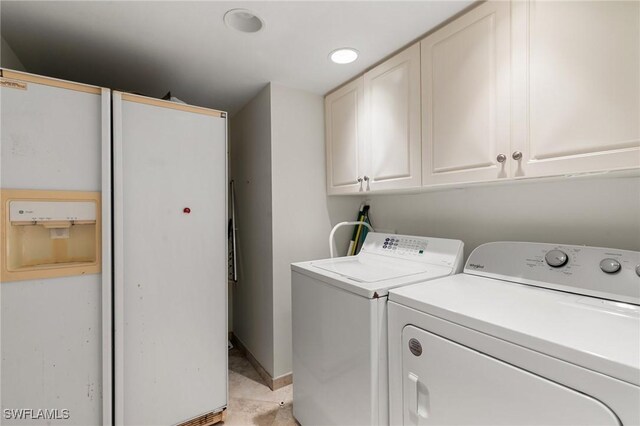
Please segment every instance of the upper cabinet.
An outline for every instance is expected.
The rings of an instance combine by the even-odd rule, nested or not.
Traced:
[[[325,97],[326,146],[327,178],[327,191],[329,195],[351,193],[356,193],[363,190],[364,163],[365,161],[363,147],[364,139],[363,135],[364,127],[364,95],[363,78],[361,77]]]
[[[509,177],[506,156],[509,152],[510,62],[509,2],[490,2],[485,3],[425,38],[421,43],[422,61],[422,137],[423,185],[491,180]]]
[[[368,114],[366,122],[366,176],[365,189],[371,191],[417,187],[421,186],[421,161],[420,157],[421,147],[420,112],[420,52],[419,45],[415,44],[368,72],[364,74],[365,110]]]
[[[471,183],[521,178],[640,168],[640,1],[531,1],[489,1],[480,4],[352,82],[327,96],[328,194],[335,194]]]
[[[621,169],[640,166],[640,1],[595,1],[561,2],[531,1],[513,3],[513,77],[514,99],[512,140],[515,154],[522,153],[521,160],[513,163],[513,176],[541,176],[592,171]]]
[[[353,81],[326,96],[325,104],[327,158],[327,187],[329,195],[417,187],[421,186],[420,87],[420,51],[417,43]]]

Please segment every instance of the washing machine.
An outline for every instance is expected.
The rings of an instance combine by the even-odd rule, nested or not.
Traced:
[[[639,425],[640,419],[640,253],[614,249],[533,243],[498,242],[481,245],[472,252],[462,274],[392,290],[389,295],[390,422],[396,425]]]
[[[369,232],[360,253],[354,256],[292,264],[293,416],[303,425],[388,425],[387,297],[389,289],[459,273],[463,264],[463,242],[455,240],[388,234]]]

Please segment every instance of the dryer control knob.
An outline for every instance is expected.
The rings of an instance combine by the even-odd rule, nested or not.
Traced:
[[[603,272],[611,274],[619,271],[621,267],[620,263],[615,259],[609,258],[604,258],[600,263],[600,267]]]
[[[556,267],[561,267],[565,265],[568,261],[568,257],[566,253],[560,250],[555,249],[550,251],[546,253],[545,258],[546,262],[549,266]]]
[[[637,275],[640,277],[640,264],[636,266],[635,270]]]

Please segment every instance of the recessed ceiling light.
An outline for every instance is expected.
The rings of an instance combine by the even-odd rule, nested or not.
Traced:
[[[250,10],[238,8],[239,9],[232,9],[226,12],[224,16],[224,21],[227,26],[238,31],[248,33],[254,33],[260,31],[264,25],[264,21]]]
[[[342,48],[335,50],[330,54],[330,58],[334,63],[341,64],[347,64],[355,61],[358,57],[358,51],[354,49],[350,48]]]

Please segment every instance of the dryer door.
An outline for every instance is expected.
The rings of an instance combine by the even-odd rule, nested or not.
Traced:
[[[403,424],[408,425],[554,425],[620,425],[616,415],[606,406],[597,400],[551,381],[421,329],[408,325],[403,330]]]

